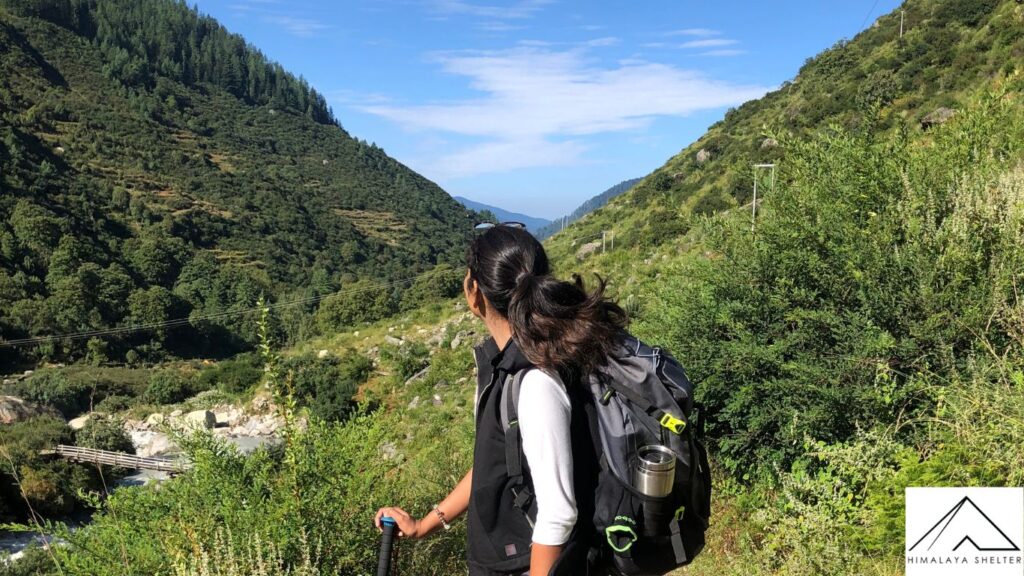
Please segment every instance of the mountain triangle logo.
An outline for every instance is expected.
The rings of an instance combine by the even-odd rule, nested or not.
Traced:
[[[1024,576],[1024,488],[1014,487],[907,487],[906,491],[905,562],[905,576]]]
[[[956,551],[967,542],[977,551],[1020,551],[1019,546],[1010,539],[1003,530],[992,521],[970,497],[965,496],[931,527],[909,550],[913,551],[934,533],[938,531],[927,544],[927,551],[932,549]]]

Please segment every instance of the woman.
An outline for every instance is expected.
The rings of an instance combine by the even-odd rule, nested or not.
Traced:
[[[398,507],[381,508],[374,519],[379,527],[381,516],[393,517],[403,537],[423,538],[468,511],[468,561],[470,576],[518,574],[587,574],[587,553],[597,460],[587,425],[585,391],[577,384],[588,372],[601,365],[616,345],[627,320],[622,308],[605,298],[603,281],[595,292],[588,294],[578,276],[573,283],[552,277],[544,247],[520,226],[496,225],[475,238],[468,250],[464,294],[471,312],[483,321],[491,337],[475,349],[477,366],[476,432],[473,467],[443,501],[418,521]],[[524,370],[518,403],[519,427],[528,483],[532,482],[535,517],[531,523],[517,505],[506,463],[505,436],[500,417],[501,388],[510,377]]]

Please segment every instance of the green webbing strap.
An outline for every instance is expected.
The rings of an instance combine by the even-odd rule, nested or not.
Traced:
[[[623,553],[628,551],[638,538],[633,528],[623,525],[613,525],[607,527],[605,531],[608,544],[615,552]],[[629,542],[623,546],[619,546],[615,543],[616,539],[621,536],[625,536],[630,538]]]

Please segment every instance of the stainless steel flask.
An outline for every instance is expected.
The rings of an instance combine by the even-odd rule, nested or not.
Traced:
[[[648,445],[641,447],[638,451],[638,462],[634,477],[634,486],[640,493],[650,497],[662,497],[670,495],[673,489],[676,461],[674,453],[668,448],[660,445]]]

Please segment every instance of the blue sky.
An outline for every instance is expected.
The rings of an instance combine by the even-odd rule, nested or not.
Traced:
[[[553,218],[568,212],[584,200],[627,178],[644,176],[697,138],[729,108],[761,95],[794,76],[804,61],[842,38],[849,38],[900,4],[899,0],[676,0],[608,1],[523,0],[510,2],[466,0],[198,0],[197,6],[295,73],[303,76],[325,95],[344,127],[353,135],[378,144],[391,155],[441,185],[447,192],[534,216]]]

